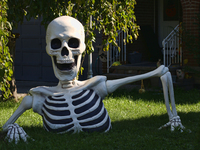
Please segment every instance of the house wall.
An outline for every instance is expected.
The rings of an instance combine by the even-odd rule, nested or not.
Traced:
[[[42,18],[37,18],[39,19],[32,19],[29,21],[24,20],[23,24],[19,24],[17,29],[12,30],[15,33],[19,33],[20,35],[16,42],[16,52],[14,64],[15,68],[15,72],[14,72],[16,80],[17,81],[43,81],[48,82],[46,81],[56,82],[57,80],[54,75],[51,62],[51,58],[46,54],[45,46],[46,48],[45,33],[46,35],[45,29],[44,27],[40,25],[41,19]]]
[[[157,3],[153,0],[138,0],[136,5],[135,6],[136,23],[141,27],[141,30],[139,30],[139,36],[137,40],[136,40],[132,43],[127,44],[127,54],[132,52],[136,51],[142,54],[142,61],[148,60],[150,55],[147,49],[147,46],[145,40],[143,33],[142,35],[143,26],[147,26],[147,25],[151,27],[154,32],[156,31],[155,22],[156,24],[155,7],[155,3]]]
[[[185,30],[190,32],[191,34],[195,36],[199,36],[198,28],[200,27],[194,24],[195,22],[196,14],[199,14],[200,10],[200,0],[181,0],[183,15],[182,17],[183,23]],[[188,49],[183,45],[183,60],[186,59],[188,59],[188,65],[191,66],[196,66],[198,65],[194,58],[194,57]]]

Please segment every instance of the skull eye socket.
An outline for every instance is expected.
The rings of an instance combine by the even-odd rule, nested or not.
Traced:
[[[52,40],[51,43],[51,47],[52,49],[56,49],[61,48],[62,43],[61,42],[58,38],[56,38]]]
[[[69,38],[68,45],[70,48],[78,48],[79,46],[79,40],[75,38],[71,38],[70,40]]]

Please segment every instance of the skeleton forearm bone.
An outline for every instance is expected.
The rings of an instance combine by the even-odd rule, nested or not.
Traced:
[[[173,119],[172,118],[177,116],[177,113],[175,105],[174,93],[172,81],[171,74],[172,73],[168,72],[166,74],[160,77],[162,82],[164,95],[165,103],[169,117],[169,120]],[[169,90],[170,99],[171,101],[172,111],[171,113],[169,102],[168,91]]]
[[[180,117],[177,114],[176,108],[175,105],[174,93],[172,79],[171,74],[172,73],[168,72],[167,73],[160,77],[162,82],[164,95],[165,103],[169,118],[169,122],[160,127],[159,130],[166,127],[171,126],[171,131],[174,131],[175,129],[175,128],[179,127],[179,128],[182,133],[185,128],[182,124],[181,121]],[[169,103],[169,100],[168,93],[170,96],[172,111],[171,111]],[[168,92],[169,89],[169,94]]]
[[[7,131],[8,130],[8,126],[9,124],[13,124],[25,111],[31,108],[32,108],[32,96],[25,96],[20,105],[14,113],[9,119],[3,126],[3,131]]]
[[[113,92],[118,88],[121,86],[137,81],[148,78],[155,77],[160,77],[169,71],[168,68],[162,65],[163,66],[161,66],[155,70],[148,73],[147,73],[140,75],[129,77],[121,79],[113,80],[109,80],[106,82],[107,88],[108,93],[112,93]]]

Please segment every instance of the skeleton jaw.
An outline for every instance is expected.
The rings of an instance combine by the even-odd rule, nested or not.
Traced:
[[[78,70],[77,67],[78,69],[77,62],[77,58],[78,57],[74,56],[74,61],[65,61],[65,60],[60,63],[62,61],[57,61],[56,57],[54,56],[51,57],[52,59],[53,68],[55,76],[60,80],[58,81],[70,81],[74,79],[77,75]]]
[[[57,69],[62,72],[67,72],[65,73],[73,71],[76,67],[77,65],[77,57],[79,56],[74,56],[75,58],[74,59],[66,60],[57,60],[55,56],[53,56],[53,62]]]

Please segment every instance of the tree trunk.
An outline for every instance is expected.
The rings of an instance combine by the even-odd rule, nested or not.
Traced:
[[[18,101],[17,93],[17,89],[14,73],[14,71],[15,67],[14,69],[15,55],[15,50],[17,37],[18,39],[20,35],[19,33],[15,33],[14,35],[13,33],[11,37],[9,37],[9,41],[7,45],[8,45],[10,52],[11,57],[13,61],[13,67],[12,65],[13,73],[12,80],[10,82],[10,90],[12,94],[16,101]]]

